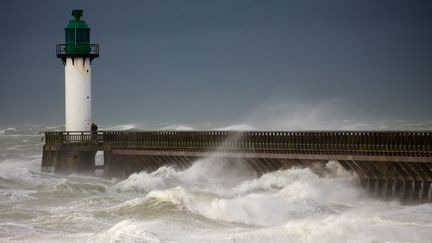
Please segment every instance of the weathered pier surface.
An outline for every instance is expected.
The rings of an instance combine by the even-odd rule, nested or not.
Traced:
[[[338,161],[346,170],[353,171],[358,175],[361,185],[374,195],[386,198],[398,198],[411,200],[432,201],[432,131],[354,131],[268,132],[254,131],[248,132],[226,131],[106,131],[97,133],[87,132],[46,132],[42,163],[42,171],[64,174],[77,173],[93,174],[96,169],[102,169],[106,177],[124,177],[134,172],[143,171],[151,172],[166,164],[180,170],[188,168],[195,161],[202,158],[215,157],[235,163],[245,163],[260,175],[268,172],[291,167],[308,167],[319,173],[316,168],[332,160]],[[97,151],[104,151],[104,165],[95,166],[95,155]]]

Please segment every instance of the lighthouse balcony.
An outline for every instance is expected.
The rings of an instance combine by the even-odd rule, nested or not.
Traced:
[[[56,56],[61,59],[64,60],[68,57],[89,57],[91,60],[95,58],[99,57],[99,45],[97,44],[85,44],[82,43],[78,44],[57,44],[56,47]]]

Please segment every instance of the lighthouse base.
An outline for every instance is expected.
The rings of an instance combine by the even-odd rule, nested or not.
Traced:
[[[41,171],[44,172],[66,175],[77,173],[77,174],[94,175],[95,171],[95,159],[96,151],[76,151],[72,150],[64,151],[52,151],[44,149],[42,163]]]

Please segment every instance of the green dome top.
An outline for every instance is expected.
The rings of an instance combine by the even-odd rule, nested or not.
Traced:
[[[72,10],[72,15],[75,19],[70,20],[65,29],[73,29],[78,28],[82,29],[82,28],[86,29],[90,29],[85,21],[80,19],[83,13],[83,10]]]

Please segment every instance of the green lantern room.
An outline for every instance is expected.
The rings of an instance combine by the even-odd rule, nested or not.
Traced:
[[[56,52],[58,57],[64,60],[68,57],[90,57],[91,59],[95,58],[99,56],[99,46],[96,44],[90,44],[90,28],[87,23],[80,18],[83,16],[83,10],[77,10],[72,10],[72,14],[73,18],[68,23],[65,28],[65,44],[58,44]]]

